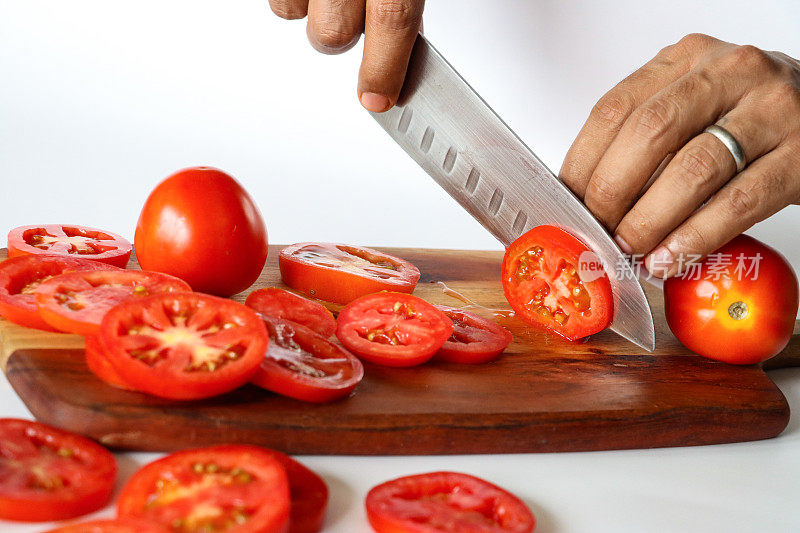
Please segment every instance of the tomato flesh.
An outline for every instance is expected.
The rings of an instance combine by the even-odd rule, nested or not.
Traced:
[[[47,521],[68,519],[92,512],[104,506],[111,497],[117,471],[115,459],[111,453],[88,439],[37,422],[14,419],[0,419],[0,518],[21,521]]]
[[[470,533],[531,533],[535,527],[535,518],[526,505],[514,495],[486,481],[469,475],[451,472],[434,472],[395,479],[373,488],[366,497],[366,508],[369,521],[376,533],[433,533],[447,531]]]
[[[270,343],[265,357],[258,371],[250,381],[265,389],[299,400],[318,403],[329,402],[349,396],[364,375],[364,369],[360,361],[341,347],[304,326],[285,320],[263,317],[270,336]]]
[[[107,384],[116,388],[132,391],[137,390],[124,380],[108,360],[98,337],[94,336],[90,336],[85,338],[85,354],[87,367],[94,375]]]
[[[60,331],[89,336],[98,336],[100,323],[104,315],[112,308],[122,302],[134,298],[142,298],[152,295],[167,292],[191,292],[191,287],[180,279],[160,273],[128,270],[119,271],[91,271],[66,273],[44,282],[34,291],[40,316],[50,325]]]
[[[74,257],[35,255],[28,255],[9,259],[0,263],[0,315],[18,325],[49,331],[57,331],[40,316],[34,292],[42,283],[66,272],[98,270],[117,270],[117,268],[107,264]]]
[[[233,301],[196,293],[166,293],[146,298],[126,301],[107,313],[101,324],[100,339],[108,359],[122,379],[137,389],[159,397],[186,400],[210,397],[230,391],[244,384],[254,375],[263,359],[268,345],[268,337],[264,323],[255,312],[243,305]]]
[[[263,449],[274,457],[284,466],[288,478],[291,503],[289,527],[289,533],[316,533],[321,531],[327,509],[329,493],[328,488],[324,480],[307,467],[283,453],[272,450]]]
[[[279,263],[282,279],[288,286],[304,294],[318,299],[337,303],[346,304],[359,297],[381,291],[412,293],[421,273],[414,265],[400,258],[372,249],[341,244],[327,243],[299,243],[284,248],[279,254]]]
[[[511,244],[506,251],[502,269],[502,280],[506,298],[518,317],[532,324],[544,327],[570,340],[576,340],[601,331],[611,324],[613,316],[613,299],[609,277],[602,271],[596,277],[583,279],[579,270],[582,254],[590,253],[589,249],[576,238],[563,230],[552,226],[539,226],[526,233]]]
[[[359,357],[370,362],[387,366],[403,367],[419,365],[429,360],[453,333],[453,325],[449,318],[437,308],[421,299],[408,294],[401,293],[384,292],[361,297],[345,307],[338,316],[337,336],[344,346]]]
[[[260,314],[269,317],[288,320],[307,327],[326,338],[332,336],[336,329],[336,322],[331,312],[322,305],[287,291],[274,287],[255,290],[247,297],[245,304]]]
[[[290,505],[289,484],[285,468],[272,454],[258,447],[242,446],[218,446],[174,453],[145,466],[132,476],[121,492],[118,503],[118,516],[144,519],[168,527],[174,532],[192,532],[196,531],[276,533],[286,531],[289,519]]]
[[[40,226],[21,226],[10,231],[8,238],[8,254],[10,258],[33,254],[37,255],[42,254],[68,256],[78,256],[86,259],[103,262],[123,269],[128,263],[132,250],[131,243],[120,236],[106,231],[75,225],[42,225]]]
[[[770,358],[782,351],[791,339],[798,309],[798,280],[789,262],[776,250],[749,236],[741,235],[712,254],[695,269],[688,270],[684,275],[667,279],[664,284],[665,310],[668,325],[677,338],[688,348],[699,355],[733,364],[755,364]]]
[[[437,306],[453,323],[454,332],[436,354],[436,358],[447,362],[473,364],[479,364],[491,361],[499,357],[511,342],[513,338],[510,332],[497,324],[475,314],[459,309],[443,306]]]

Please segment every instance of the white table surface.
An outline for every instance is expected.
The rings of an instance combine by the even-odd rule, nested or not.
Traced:
[[[104,0],[0,0],[0,234],[17,225],[67,221],[106,228],[131,238],[138,213],[148,192],[166,175],[186,165],[212,164],[233,173],[254,196],[266,218],[272,243],[329,240],[378,245],[483,249],[499,248],[495,240],[426,176],[360,109],[354,97],[359,48],[339,57],[323,57],[306,46],[303,22],[284,23],[272,16],[263,0],[142,0],[134,4]],[[800,57],[800,4],[793,0],[710,0],[601,1],[519,0],[437,0],[428,2],[425,25],[428,37],[549,166],[556,170],[592,104],[615,83],[680,36],[698,31]],[[349,533],[367,532],[362,500],[371,486],[397,476],[441,469],[464,471],[498,483],[522,497],[538,516],[540,533],[608,532],[800,532],[800,418],[795,414],[783,436],[764,442],[657,450],[504,456],[365,458],[331,457],[301,458],[327,480],[333,492],[327,531]],[[800,272],[800,208],[792,206],[749,232],[782,250]],[[800,412],[800,368],[771,372],[796,414]],[[0,416],[30,417],[4,378],[0,378]],[[119,454],[120,482],[153,454]],[[0,533],[43,531],[46,526],[0,524]]]

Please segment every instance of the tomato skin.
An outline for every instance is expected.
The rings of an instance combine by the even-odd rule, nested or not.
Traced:
[[[348,397],[365,375],[362,363],[343,348],[310,329],[291,321],[268,317],[262,317],[270,334],[270,342],[265,356],[257,372],[251,379],[251,383],[276,393],[299,400],[314,403],[325,403]],[[295,369],[301,366],[313,368],[316,372],[324,372],[323,376],[310,376]]]
[[[77,257],[93,261],[97,261],[121,268],[125,268],[129,260],[132,250],[130,242],[118,235],[102,230],[76,225],[67,225],[52,224],[24,226],[12,229],[8,236],[8,257],[12,258],[27,255],[58,255],[64,257]],[[35,246],[33,241],[38,238],[46,238],[53,239],[53,244],[39,244]],[[75,246],[69,244],[70,238],[75,242]],[[83,241],[89,245],[82,245]]]
[[[340,313],[337,319],[337,337],[346,348],[362,359],[380,365],[398,367],[408,367],[426,363],[440,349],[453,332],[452,322],[444,313],[424,300],[409,294],[389,292],[382,292],[361,297],[347,305]]]
[[[264,323],[256,313],[247,307],[234,301],[197,293],[164,293],[144,298],[126,301],[110,310],[102,320],[99,336],[108,360],[123,380],[142,392],[167,399],[186,400],[206,398],[229,392],[245,384],[253,377],[264,357],[269,340]]]
[[[104,263],[80,258],[55,255],[26,255],[3,261],[0,265],[0,316],[18,325],[54,332],[58,331],[46,322],[40,315],[33,290],[43,281],[50,278],[67,272],[99,270],[118,270],[118,268]]]
[[[262,217],[255,203],[241,185],[232,177],[220,170],[208,167],[195,167],[182,170],[165,179],[151,193],[144,206],[137,224],[135,239],[137,257],[143,269],[167,273],[185,280],[196,291],[222,296],[229,296],[249,288],[260,275],[267,258],[268,248],[267,231]]]
[[[170,533],[169,529],[153,523],[140,520],[128,519],[116,519],[112,520],[97,520],[68,525],[51,530],[45,533]]]
[[[113,307],[124,301],[165,292],[191,292],[191,287],[182,280],[163,273],[129,270],[118,271],[93,271],[73,272],[62,274],[42,283],[35,291],[39,315],[51,326],[59,331],[94,337],[99,334],[100,323],[104,315]],[[82,308],[73,310],[69,305],[79,304]],[[66,302],[59,301],[68,295],[74,295]]]
[[[790,264],[778,251],[749,236],[741,235],[719,249],[715,254],[727,254],[732,258],[730,266],[718,280],[708,279],[710,264],[708,260],[702,262],[698,274],[667,279],[664,284],[665,311],[668,325],[679,341],[692,351],[705,357],[733,364],[752,364],[761,362],[778,354],[788,343],[792,335],[798,308],[798,280]],[[760,254],[757,277],[750,275],[739,276],[735,271],[737,259],[741,253],[743,258],[753,258]],[[735,320],[728,311],[735,302],[745,302],[748,312],[743,319]]]
[[[478,315],[459,309],[443,306],[436,306],[453,322],[454,332],[436,354],[436,358],[443,361],[462,364],[482,364],[498,358],[513,340],[512,334],[504,328]]]
[[[277,459],[285,467],[288,478],[291,503],[289,527],[288,533],[316,533],[321,531],[328,505],[329,491],[325,481],[314,472],[289,456],[275,450],[265,449],[263,450]]]
[[[322,305],[292,293],[276,287],[269,287],[254,291],[247,297],[245,304],[260,314],[269,317],[288,320],[305,326],[326,338],[331,337],[336,332],[336,321],[331,312]]]
[[[114,368],[108,360],[99,338],[95,336],[90,336],[85,338],[85,354],[87,367],[96,377],[110,386],[124,390],[135,391],[135,387],[125,381]]]
[[[346,304],[362,296],[382,291],[412,293],[420,276],[420,271],[412,264],[400,258],[372,249],[343,244],[307,242],[290,245],[280,251],[279,263],[282,279],[286,285],[310,297],[335,303]]]
[[[61,520],[77,517],[98,510],[107,504],[111,497],[117,472],[116,461],[109,451],[88,439],[38,422],[15,419],[0,419],[0,467],[0,471],[5,471],[0,479],[0,519],[34,522]],[[20,471],[20,467],[9,466],[8,459],[13,459],[23,464],[30,462],[53,481],[60,479],[58,484],[49,488],[35,488],[28,485],[20,486],[27,478],[11,472]],[[57,453],[61,449],[70,451],[66,456]],[[29,469],[22,467],[29,474]]]
[[[235,505],[244,507],[248,514],[246,522],[223,530],[232,533],[283,533],[288,531],[290,512],[290,491],[287,473],[280,460],[269,451],[255,446],[241,445],[227,445],[187,450],[174,453],[146,465],[133,475],[121,491],[117,505],[118,517],[144,519],[170,527],[174,520],[185,520],[196,504],[211,504],[224,509]],[[207,489],[193,495],[179,497],[172,501],[159,501],[158,495],[168,494],[169,487],[160,490],[157,486],[159,479],[175,480],[177,488],[209,480],[216,489]],[[234,469],[243,470],[250,478],[245,480],[234,479],[226,484],[225,480],[216,481],[217,474],[235,476]],[[193,469],[197,465],[214,465],[215,471]],[[193,530],[202,530],[199,523]]]
[[[366,498],[365,504],[369,522],[376,533],[435,533],[445,531],[455,531],[467,533],[531,533],[535,527],[535,518],[528,508],[519,498],[497,486],[474,476],[452,472],[434,472],[403,477],[386,482],[371,489]]]
[[[563,230],[553,226],[543,225],[532,229],[520,237],[507,248],[502,265],[502,280],[505,296],[517,316],[530,324],[544,328],[572,341],[597,333],[610,325],[613,319],[613,298],[610,281],[606,273],[601,273],[597,279],[581,279],[578,268],[581,254],[592,252],[580,240]],[[533,298],[541,290],[544,294],[543,299],[536,303]],[[570,291],[580,289],[579,296],[574,296]]]

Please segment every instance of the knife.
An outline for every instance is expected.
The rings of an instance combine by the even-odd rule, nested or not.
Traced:
[[[490,232],[506,246],[532,227],[544,224],[560,226],[582,240],[596,255],[609,273],[614,297],[614,319],[610,329],[650,352],[654,349],[655,336],[652,314],[643,290],[627,259],[604,228],[577,197],[553,174],[452,67],[424,36],[419,35],[413,49],[404,86],[396,106],[384,113],[372,113],[373,117],[406,152],[443,188]]]

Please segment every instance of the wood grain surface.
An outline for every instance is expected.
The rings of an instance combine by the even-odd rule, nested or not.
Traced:
[[[789,420],[789,408],[783,395],[759,366],[731,366],[692,355],[673,338],[664,321],[661,292],[648,286],[647,291],[656,319],[656,352],[648,353],[606,330],[583,343],[571,343],[528,326],[507,314],[499,276],[502,253],[451,250],[383,249],[417,264],[423,274],[415,294],[432,302],[454,306],[466,305],[445,292],[445,285],[481,306],[477,311],[496,320],[513,332],[515,341],[498,361],[477,367],[434,362],[412,369],[392,369],[366,364],[366,377],[350,398],[327,405],[311,405],[274,395],[250,385],[219,398],[196,402],[172,402],[109,387],[95,378],[84,365],[81,337],[32,331],[0,320],[3,368],[11,384],[38,420],[92,437],[112,448],[161,451],[219,443],[256,443],[294,454],[436,454],[544,452],[642,448],[709,444],[763,439],[778,436]],[[272,246],[268,264],[254,288],[281,284],[277,264],[278,247]],[[771,361],[776,367],[800,363],[800,342],[796,336],[781,356]]]

